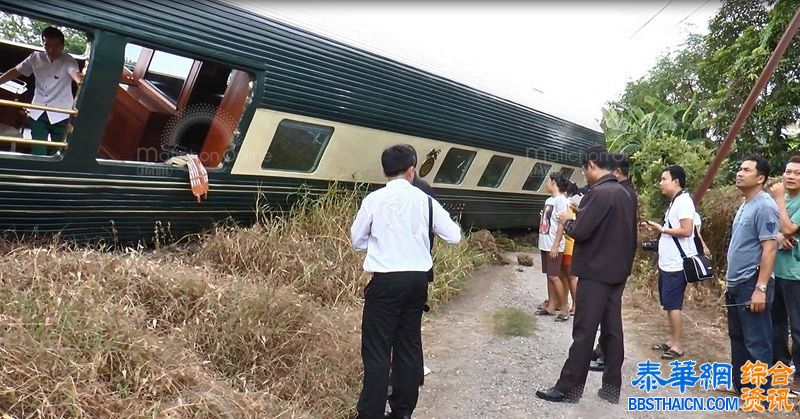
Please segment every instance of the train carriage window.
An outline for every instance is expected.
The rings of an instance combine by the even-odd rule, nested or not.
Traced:
[[[460,184],[465,176],[476,154],[475,150],[473,151],[455,148],[451,148],[445,157],[434,179],[434,183]]]
[[[27,155],[52,156],[66,152],[67,142],[71,140],[72,125],[77,117],[76,100],[80,95],[81,87],[73,80],[86,74],[92,42],[85,32],[75,29],[61,26],[15,14],[0,12],[0,74],[6,75],[0,83],[0,99],[7,101],[0,105],[0,151]],[[61,46],[60,38],[63,34],[63,50],[54,62],[60,65],[55,73],[51,73],[50,59],[45,50],[42,35],[46,27],[49,34],[45,40],[48,46]],[[35,105],[61,109],[35,109]],[[37,75],[53,82],[37,81]],[[77,69],[80,74],[74,73],[72,69]]]
[[[562,167],[560,170],[560,171],[564,176],[566,179],[571,180],[572,176],[574,173],[574,169],[572,168],[566,167]]]
[[[125,49],[124,56],[124,67],[132,72],[135,68],[140,56],[143,49],[141,46],[133,44],[128,44]]]
[[[122,73],[98,154],[99,159],[157,163],[168,162],[175,156],[195,154],[206,167],[219,167],[229,150],[252,89],[252,79],[248,73],[221,63],[197,59],[130,42],[125,48]]]
[[[478,186],[496,188],[500,186],[514,158],[511,158],[497,155],[493,155],[487,165],[487,166],[478,183]]]
[[[327,145],[334,131],[333,127],[323,126],[285,119],[281,121],[276,131],[266,155],[262,163],[262,168],[267,169],[306,172],[310,173],[316,170]]]
[[[522,187],[523,190],[530,191],[538,191],[540,188],[545,178],[548,174],[551,168],[551,165],[542,163],[536,163],[531,171]]]
[[[181,91],[188,78],[194,64],[194,60],[161,51],[154,51],[144,79],[150,83],[174,103],[178,102]]]

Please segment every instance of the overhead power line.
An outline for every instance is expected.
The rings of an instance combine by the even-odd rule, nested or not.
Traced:
[[[675,25],[676,27],[688,19],[710,2],[710,0],[707,0],[704,2],[687,16],[680,21]]]
[[[673,0],[669,0],[665,6],[664,6],[649,19],[630,36],[629,39],[631,39],[637,34],[645,27],[656,17],[673,2]]]

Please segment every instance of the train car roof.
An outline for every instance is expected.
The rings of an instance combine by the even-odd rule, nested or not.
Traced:
[[[222,62],[246,69],[266,72],[266,80],[260,105],[270,109],[311,116],[406,134],[456,142],[466,145],[574,165],[579,162],[579,152],[590,146],[604,144],[603,134],[590,128],[397,61],[261,15],[237,5],[217,0],[143,0],[119,1],[73,0],[68,3],[58,0],[0,0],[3,9],[86,29],[94,28],[122,34],[138,42],[148,43],[164,49]]]

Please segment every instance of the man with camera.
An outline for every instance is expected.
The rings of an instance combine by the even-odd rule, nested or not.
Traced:
[[[684,190],[686,179],[685,170],[680,166],[674,165],[663,169],[659,185],[662,193],[671,200],[665,214],[663,224],[647,221],[650,230],[655,229],[661,233],[657,246],[659,271],[658,284],[660,302],[663,310],[667,311],[667,318],[670,331],[670,341],[656,344],[653,349],[662,352],[661,359],[675,359],[683,356],[682,341],[682,306],[687,282],[684,274],[683,259],[687,256],[693,256],[697,254],[694,238],[694,218],[696,213],[693,200]]]

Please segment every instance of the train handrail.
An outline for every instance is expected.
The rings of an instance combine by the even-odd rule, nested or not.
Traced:
[[[41,140],[36,140],[26,139],[14,137],[4,136],[0,136],[0,142],[8,142],[17,144],[38,145],[49,147],[63,148],[67,148],[68,144],[65,142],[56,142]]]
[[[77,115],[78,112],[77,109],[69,109],[39,105],[29,103],[0,99],[0,106],[6,106],[18,108],[26,108],[63,113],[71,115]]]

